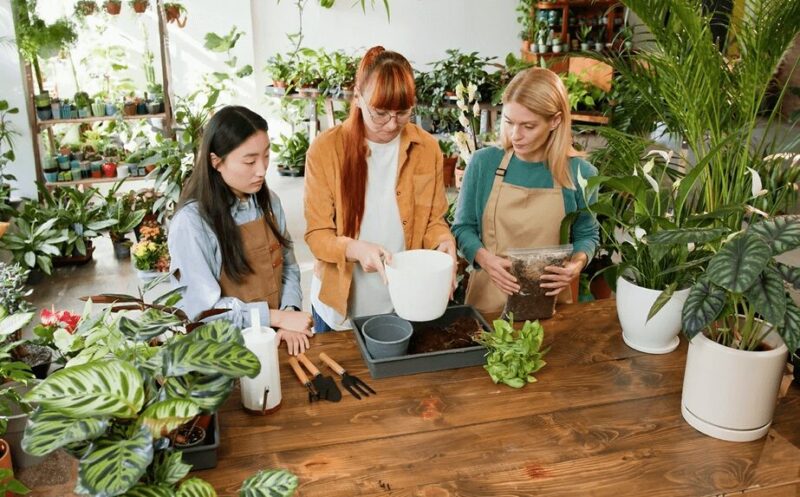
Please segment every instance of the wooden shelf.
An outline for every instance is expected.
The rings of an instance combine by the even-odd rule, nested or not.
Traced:
[[[581,122],[597,124],[608,124],[610,120],[608,116],[597,114],[586,114],[577,112],[573,112],[571,115],[573,122]]]
[[[87,178],[79,180],[67,181],[49,182],[45,183],[46,187],[49,188],[64,186],[70,186],[89,185],[103,183],[115,183],[123,180],[130,181],[140,181],[150,179],[146,176],[128,176],[124,178],[115,177],[109,178],[104,177],[102,178]]]
[[[167,118],[165,113],[159,113],[157,114],[131,115],[118,115],[98,117],[93,117],[69,119],[37,120],[37,125],[39,129],[43,129],[60,124],[75,124],[92,123],[106,121],[111,121],[119,119],[120,117],[125,120],[163,119]]]

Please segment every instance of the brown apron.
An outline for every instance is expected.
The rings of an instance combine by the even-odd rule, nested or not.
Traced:
[[[280,242],[269,227],[262,216],[261,217],[253,221],[240,225],[239,229],[245,257],[253,272],[244,276],[241,282],[235,283],[226,273],[224,269],[221,271],[220,282],[222,297],[235,297],[246,303],[266,301],[270,309],[279,309],[282,286],[283,263],[282,248]]]
[[[503,182],[513,151],[507,151],[496,172],[491,192],[482,217],[482,243],[487,250],[496,255],[502,255],[509,248],[531,248],[560,245],[560,226],[565,215],[563,195],[560,187],[548,188],[527,188]],[[487,272],[482,269],[478,269],[470,274],[465,303],[473,306],[483,314],[496,314],[502,312],[508,298],[492,282]],[[569,286],[558,295],[558,302],[571,302],[571,291]]]

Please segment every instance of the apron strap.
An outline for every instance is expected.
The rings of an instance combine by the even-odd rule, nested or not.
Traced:
[[[508,166],[513,155],[513,149],[506,151],[497,170],[495,172],[494,184],[502,182],[507,172]]]

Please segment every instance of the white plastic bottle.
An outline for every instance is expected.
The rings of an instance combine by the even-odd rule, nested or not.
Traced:
[[[242,331],[246,347],[257,356],[261,364],[260,373],[254,378],[243,377],[240,379],[241,385],[241,399],[245,409],[256,414],[269,414],[279,409],[282,399],[277,342],[277,334],[272,328],[260,326],[260,315],[258,309],[251,309],[251,326]]]

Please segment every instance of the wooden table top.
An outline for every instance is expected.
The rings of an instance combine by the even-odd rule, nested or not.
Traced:
[[[765,439],[747,443],[722,442],[699,433],[683,421],[679,410],[687,344],[683,337],[679,349],[667,355],[649,355],[632,350],[623,343],[613,300],[563,306],[554,318],[543,322],[546,346],[551,346],[546,365],[536,376],[539,381],[519,389],[493,384],[483,367],[475,367],[372,380],[350,332],[318,334],[308,355],[320,366],[317,354],[324,351],[379,392],[359,402],[343,390],[342,402],[308,402],[307,392],[281,358],[283,404],[278,412],[261,418],[242,411],[237,390],[227,402],[220,415],[222,437],[217,468],[192,473],[210,482],[221,496],[235,495],[242,481],[260,469],[279,467],[291,470],[301,479],[297,496],[414,496],[418,497],[473,496],[695,496],[740,494],[775,497],[800,496],[800,388],[793,384],[777,408],[773,425]]]

